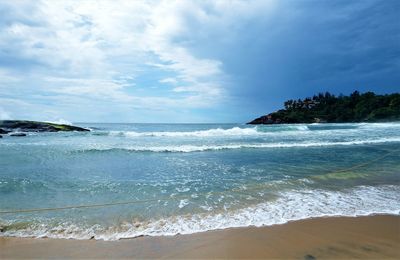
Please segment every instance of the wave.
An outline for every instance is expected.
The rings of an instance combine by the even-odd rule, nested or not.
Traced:
[[[252,128],[248,128],[232,127],[234,128],[226,129],[218,128],[214,129],[194,131],[190,131],[186,132],[182,131],[167,132],[169,131],[151,132],[146,132],[124,131],[110,131],[108,135],[115,136],[138,137],[208,137],[231,136],[243,136],[263,134],[260,132],[258,132],[256,127]]]
[[[250,149],[273,148],[291,148],[318,147],[341,146],[361,145],[376,144],[396,142],[400,142],[400,137],[398,138],[386,138],[366,140],[357,140],[337,142],[308,142],[286,143],[262,143],[256,144],[252,143],[236,144],[207,145],[177,145],[155,146],[117,146],[111,147],[103,146],[96,145],[96,147],[92,147],[86,148],[79,150],[79,152],[102,151],[115,151],[122,150],[120,151],[143,152],[180,152],[185,153],[192,152],[215,151],[221,150],[242,149]]]
[[[304,125],[270,125],[268,126],[263,126],[247,127],[243,128],[239,127],[235,127],[227,129],[219,128],[205,130],[189,131],[163,131],[147,132],[125,131],[120,131],[98,132],[92,134],[96,135],[125,136],[126,137],[196,137],[200,138],[205,137],[214,137],[245,136],[251,136],[264,135],[270,133],[282,132],[291,131],[307,131],[309,130],[308,126]]]
[[[195,137],[199,138],[212,137],[230,137],[265,136],[278,133],[289,134],[297,134],[297,132],[312,132],[319,131],[327,132],[331,131],[362,130],[386,129],[400,128],[400,123],[344,123],[342,124],[298,124],[292,125],[288,124],[274,125],[260,125],[253,127],[235,127],[227,129],[217,128],[204,130],[186,131],[158,131],[148,132],[126,131],[99,131],[91,133],[94,135],[99,135],[120,136],[133,138],[140,137]]]
[[[400,121],[398,122],[394,122],[376,123],[359,123],[356,125],[358,125],[363,128],[400,128]]]
[[[400,186],[389,185],[375,187],[361,186],[341,191],[313,190],[308,189],[287,191],[279,193],[278,199],[242,209],[217,213],[206,213],[190,215],[169,217],[160,219],[154,219],[143,222],[133,220],[116,226],[104,227],[97,225],[85,227],[77,224],[66,222],[53,225],[47,225],[43,223],[28,225],[18,225],[18,223],[8,223],[9,227],[0,236],[35,237],[86,239],[92,238],[106,240],[114,240],[144,236],[170,236],[178,234],[189,234],[213,230],[237,227],[259,226],[267,226],[286,223],[290,221],[319,217],[345,216],[350,217],[378,214],[387,214],[400,215]]]

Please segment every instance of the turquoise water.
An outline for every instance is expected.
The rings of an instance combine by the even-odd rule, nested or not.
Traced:
[[[55,208],[70,206],[129,202],[122,205],[111,205],[93,208],[79,208],[62,210],[16,213],[0,213],[0,225],[4,229],[0,236],[24,236],[86,239],[91,238],[110,240],[145,235],[165,235],[184,234],[231,227],[272,225],[294,220],[323,216],[351,216],[377,214],[400,214],[400,132],[400,123],[379,123],[373,124],[316,124],[253,126],[235,124],[76,124],[80,126],[91,128],[92,132],[33,133],[25,137],[5,137],[0,140],[0,212],[11,212],[22,209]]]

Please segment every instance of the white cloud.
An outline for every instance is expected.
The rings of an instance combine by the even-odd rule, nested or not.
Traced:
[[[196,55],[190,48],[193,43],[185,41],[181,42],[180,38],[190,38],[222,31],[229,32],[231,26],[241,19],[247,19],[257,15],[263,16],[273,5],[273,1],[96,1],[85,0],[79,1],[45,0],[40,2],[22,2],[18,1],[6,3],[17,14],[15,21],[0,29],[0,49],[11,49],[15,45],[12,54],[28,61],[34,61],[34,69],[29,70],[19,78],[0,71],[0,80],[9,82],[21,79],[32,79],[29,93],[34,88],[38,93],[55,95],[63,100],[77,100],[77,96],[90,102],[105,100],[113,100],[125,106],[134,107],[147,106],[153,109],[166,109],[170,107],[186,109],[193,108],[211,107],[226,99],[228,85],[225,79],[229,77],[223,70],[223,62],[207,55]],[[169,95],[161,95],[137,93],[136,89],[143,88],[138,77],[150,71],[155,81],[166,85]],[[161,72],[168,73],[168,77],[162,76]]]
[[[178,80],[175,78],[167,77],[169,78],[165,78],[161,80],[158,81],[161,83],[168,83],[173,85],[178,83]]]

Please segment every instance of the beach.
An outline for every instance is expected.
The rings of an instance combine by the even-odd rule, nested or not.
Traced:
[[[36,238],[18,238],[4,237],[0,238],[0,259],[19,258],[224,258],[228,259],[237,258],[271,258],[314,259],[341,258],[400,259],[400,216],[378,215],[362,217],[340,217],[318,218],[289,222],[285,224],[256,228],[257,227],[235,228],[205,232],[188,235],[183,235],[152,237],[143,237],[113,241],[89,240],[75,240]]]

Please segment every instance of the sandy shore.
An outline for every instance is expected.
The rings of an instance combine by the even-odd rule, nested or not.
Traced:
[[[293,222],[285,224],[259,228],[249,227],[206,232],[190,235],[180,235],[172,237],[145,237],[116,241],[74,240],[51,239],[9,238],[0,238],[0,259],[15,258],[291,258],[298,259],[341,258],[366,258],[381,259],[385,258],[400,259],[400,216],[371,216],[352,218],[337,217],[331,218],[319,218]]]

